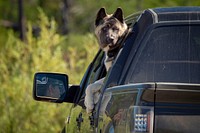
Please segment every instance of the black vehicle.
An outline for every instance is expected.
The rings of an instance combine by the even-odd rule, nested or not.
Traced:
[[[69,102],[82,107],[83,111],[77,117],[77,122],[78,130],[82,131],[82,125],[91,125],[93,132],[104,133],[102,132],[111,133],[148,133],[195,133],[200,132],[199,128],[200,118],[200,7],[175,7],[171,8],[161,8],[149,9],[132,15],[126,18],[126,22],[131,30],[123,45],[114,64],[107,74],[103,64],[104,54],[100,49],[93,61],[89,66],[79,86],[73,86],[69,87],[67,83],[67,76],[62,74],[48,73],[36,73],[34,80],[34,84],[33,95],[35,100],[39,100],[53,102]],[[87,85],[106,76],[105,83],[98,103],[95,107],[94,112],[89,116],[89,121],[83,120],[83,116],[84,106],[83,102]],[[61,95],[52,97],[39,93],[45,88],[47,79],[53,79],[55,84],[59,84]],[[38,82],[37,80],[43,81]]]

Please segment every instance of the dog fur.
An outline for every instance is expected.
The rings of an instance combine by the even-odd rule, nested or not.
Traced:
[[[97,38],[99,43],[99,47],[105,52],[106,57],[104,61],[105,66],[107,71],[109,70],[113,63],[116,56],[117,56],[119,47],[120,47],[119,39],[120,39],[123,37],[127,30],[128,29],[126,23],[124,22],[122,9],[118,7],[114,14],[112,14],[108,15],[105,10],[105,8],[102,8],[98,11],[97,16],[95,22],[95,34]],[[98,101],[100,94],[101,89],[103,85],[104,78],[101,79],[89,85],[88,86],[86,89],[85,104],[87,113],[91,113],[94,107],[94,106]],[[110,99],[108,97],[104,99]],[[108,102],[108,100],[103,100],[106,101]]]
[[[104,61],[107,72],[112,65],[113,61],[113,60],[109,58],[108,52],[116,48],[117,42],[124,34],[127,29],[127,26],[125,22],[124,22],[122,9],[118,7],[114,14],[108,15],[105,10],[105,8],[101,8],[97,14],[97,17],[95,23],[96,28],[95,29],[95,34],[98,40],[99,47],[105,52],[106,56],[105,63]]]

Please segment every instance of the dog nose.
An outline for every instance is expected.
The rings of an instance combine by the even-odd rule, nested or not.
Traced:
[[[107,39],[107,43],[112,43],[114,39],[109,37]]]

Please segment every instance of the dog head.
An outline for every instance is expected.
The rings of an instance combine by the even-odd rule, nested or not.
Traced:
[[[127,30],[127,26],[124,21],[123,17],[123,13],[121,8],[117,8],[117,9],[114,14],[109,14],[111,15],[106,14],[105,8],[102,8],[98,11],[97,16],[95,22],[95,35],[96,35],[99,42],[99,44],[100,48],[104,51],[109,51],[107,50],[114,48],[118,40],[122,35],[123,37],[124,32]]]

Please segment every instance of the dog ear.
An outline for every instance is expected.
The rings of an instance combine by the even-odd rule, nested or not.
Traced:
[[[95,22],[95,26],[98,26],[103,18],[107,16],[105,9],[106,8],[102,8],[98,11],[97,16]]]
[[[121,8],[117,8],[117,9],[113,15],[113,17],[117,18],[122,24],[123,22],[123,12]]]

